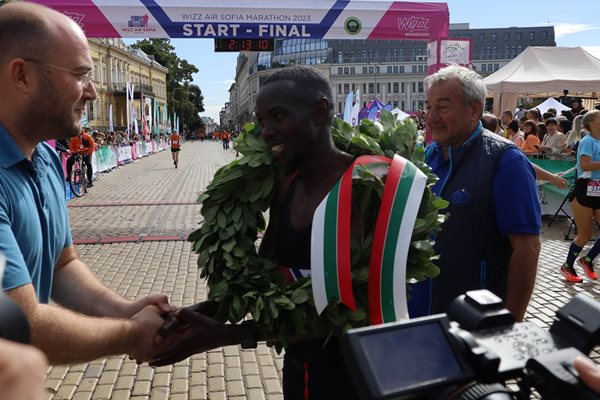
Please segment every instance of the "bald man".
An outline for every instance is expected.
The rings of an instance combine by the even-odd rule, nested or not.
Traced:
[[[29,3],[11,3],[0,8],[0,127],[0,252],[5,254],[8,261],[2,285],[7,295],[20,305],[28,317],[32,333],[32,344],[43,351],[51,364],[84,362],[108,355],[125,353],[141,361],[153,348],[153,337],[163,322],[162,314],[172,310],[165,295],[156,294],[134,301],[127,300],[105,287],[79,258],[73,246],[66,207],[62,166],[53,149],[44,142],[49,139],[66,139],[78,135],[81,130],[81,119],[87,102],[96,99],[96,91],[91,80],[93,65],[85,35],[77,24],[62,14],[42,6]],[[62,307],[47,304],[51,298]]]

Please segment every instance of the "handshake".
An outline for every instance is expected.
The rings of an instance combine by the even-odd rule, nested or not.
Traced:
[[[133,339],[133,345],[127,353],[131,359],[135,359],[139,364],[147,362],[152,366],[162,366],[172,364],[185,359],[196,353],[200,353],[223,346],[239,344],[243,336],[245,329],[242,325],[225,324],[213,318],[217,310],[217,303],[210,301],[205,301],[194,305],[177,309],[165,302],[158,302],[153,305],[147,305],[130,319],[136,327]]]

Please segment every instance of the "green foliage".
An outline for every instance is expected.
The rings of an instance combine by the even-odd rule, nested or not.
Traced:
[[[263,214],[271,203],[275,183],[279,177],[272,155],[260,136],[260,128],[250,123],[244,126],[245,132],[237,139],[235,147],[242,156],[216,172],[213,180],[199,200],[204,223],[188,238],[199,255],[198,262],[202,277],[208,278],[209,297],[220,303],[218,318],[235,323],[250,313],[257,324],[274,335],[277,348],[285,347],[290,336],[306,335],[316,337],[326,337],[350,328],[368,325],[368,274],[374,228],[385,181],[368,168],[361,168],[353,182],[353,206],[361,217],[359,234],[354,235],[351,242],[353,287],[358,311],[352,311],[340,303],[330,304],[319,317],[315,312],[310,277],[291,283],[285,282],[271,259],[259,257],[255,244],[257,233],[265,228]],[[365,120],[355,128],[338,119],[333,122],[332,135],[337,147],[353,155],[376,154],[391,157],[396,153],[411,160],[428,178],[413,232],[407,263],[407,280],[413,282],[436,276],[439,271],[431,261],[436,258],[430,236],[439,229],[445,218],[440,212],[448,203],[431,193],[431,187],[438,179],[424,162],[424,151],[419,142],[414,122],[409,119],[399,123],[388,111],[382,111],[380,124]]]
[[[198,68],[184,59],[180,59],[175,52],[174,46],[170,44],[170,39],[143,39],[131,45],[131,47],[140,49],[146,53],[153,56],[157,62],[168,69],[167,76],[167,102],[171,116],[174,110],[182,118],[188,126],[200,120],[197,113],[204,111],[203,96],[200,88],[196,85],[191,83],[193,79],[193,74],[199,72]]]

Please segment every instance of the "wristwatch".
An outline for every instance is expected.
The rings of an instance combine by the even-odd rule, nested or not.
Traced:
[[[253,320],[244,320],[240,325],[241,329],[240,336],[240,344],[243,349],[252,349],[257,347],[257,342],[256,333],[255,333]]]

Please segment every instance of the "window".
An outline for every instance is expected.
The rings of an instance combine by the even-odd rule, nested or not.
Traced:
[[[517,41],[522,41],[522,32],[517,32]]]
[[[95,119],[94,112],[94,101],[89,101],[88,104],[89,105],[88,110],[88,120],[90,120],[90,121]]]
[[[387,73],[390,74],[392,73],[392,66],[387,66]]]
[[[398,108],[398,101],[393,101],[393,106],[394,108]]]
[[[548,41],[548,32],[546,31],[542,31],[541,34],[542,40],[546,41],[547,39]]]
[[[343,63],[343,53],[342,51],[338,51],[338,63]]]
[[[363,74],[367,74],[368,72],[367,68],[365,65],[363,68]]]
[[[404,73],[405,71],[405,70],[404,66],[399,66],[399,73]]]
[[[499,65],[500,64],[496,63],[494,65],[494,71],[498,71],[499,67]]]
[[[342,75],[343,71],[343,68],[342,67],[338,67],[337,72],[338,70],[338,75]]]
[[[344,84],[344,94],[348,94],[350,89],[349,88],[349,84]]]
[[[399,68],[398,66],[394,66],[393,69],[394,74],[398,74],[399,72]]]
[[[424,73],[424,67],[423,65],[419,65],[418,68],[418,73]]]
[[[344,67],[344,73],[345,75],[349,74],[349,67]]]
[[[394,93],[398,93],[399,91],[399,84],[398,82],[394,82],[393,85],[393,91]]]
[[[488,71],[491,72],[493,69],[492,70],[493,66],[490,62],[489,64],[487,64]]]
[[[529,35],[529,41],[534,41],[535,39],[535,32],[529,32],[528,37]]]
[[[412,82],[412,93],[415,93],[416,91],[416,82]]]
[[[342,85],[340,84],[338,84],[338,94],[342,94]]]
[[[486,64],[481,64],[481,70],[482,72],[486,72]]]
[[[403,99],[401,102],[401,110],[405,110],[405,102]]]
[[[366,83],[363,83],[363,87],[362,92],[364,93],[368,92],[366,90]]]
[[[417,90],[419,93],[423,93],[424,91],[424,87],[423,82],[418,82]]]
[[[411,72],[413,73],[417,73],[417,67],[416,65],[412,65]]]
[[[380,87],[380,83],[377,83],[376,86],[376,93],[380,93],[381,92]]]
[[[510,39],[510,33],[506,32],[508,33],[504,33],[504,41],[509,41]]]
[[[401,92],[404,93],[405,93],[405,84],[403,81],[401,84]]]
[[[492,42],[496,42],[497,40],[497,35],[496,33],[492,33],[491,36],[491,40]]]
[[[374,83],[369,83],[368,85],[369,89],[368,93],[374,93],[375,87]]]
[[[369,74],[374,74],[374,68],[371,66],[369,66],[368,71],[369,69]]]
[[[389,81],[387,84],[387,92],[390,93],[392,92],[391,88],[391,84]]]
[[[350,72],[352,75],[356,74],[355,67],[350,67]]]
[[[479,33],[479,42],[484,42],[485,37],[484,33]]]

